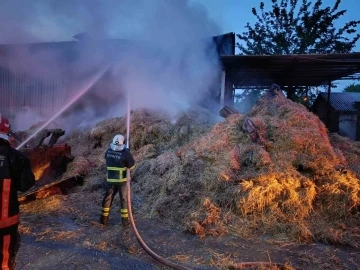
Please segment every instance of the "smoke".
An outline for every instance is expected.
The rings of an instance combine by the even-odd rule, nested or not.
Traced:
[[[31,116],[25,117],[20,113],[15,116],[16,129],[20,130],[40,120],[48,119],[73,99],[81,89],[78,88],[106,65],[111,66],[100,81],[95,85],[56,121],[70,129],[77,127],[86,127],[104,118],[120,116],[126,112],[126,94],[130,93],[132,109],[143,108],[164,110],[173,115],[200,103],[213,94],[220,70],[218,59],[211,37],[222,33],[219,27],[210,20],[205,8],[185,0],[61,0],[14,0],[0,2],[0,21],[1,25],[0,44],[18,44],[40,42],[53,42],[46,45],[10,46],[5,56],[0,54],[0,64],[10,70],[14,77],[29,76],[43,81],[32,87],[31,94],[25,92],[30,88],[24,83],[20,91],[14,92],[15,100],[20,100],[30,108]],[[79,41],[71,38],[77,33],[88,33],[80,36]]]

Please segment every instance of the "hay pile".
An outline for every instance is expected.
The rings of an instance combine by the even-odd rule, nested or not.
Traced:
[[[264,96],[256,106],[247,115],[256,126],[261,140],[255,144],[241,128],[246,116],[239,114],[230,115],[226,120],[213,124],[210,113],[202,110],[196,110],[185,113],[174,123],[166,115],[151,111],[132,111],[131,134],[131,148],[137,162],[137,167],[134,173],[136,181],[133,186],[133,194],[140,202],[138,209],[144,216],[159,215],[202,237],[209,235],[219,235],[227,232],[242,233],[249,230],[261,233],[268,233],[302,241],[321,240],[325,242],[342,243],[356,246],[360,246],[359,225],[360,184],[354,170],[339,170],[339,166],[348,164],[349,154],[341,147],[333,147],[323,123],[303,106],[292,102],[279,94],[273,99],[269,100]],[[68,143],[72,145],[74,154],[84,156],[91,164],[100,164],[92,170],[103,170],[103,155],[113,135],[119,132],[125,134],[125,118],[116,118],[101,122],[87,134],[75,134]],[[78,144],[86,136],[87,146]]]
[[[183,144],[193,138],[201,135],[208,131],[214,122],[214,115],[210,112],[201,108],[195,108],[181,114],[175,120],[170,118],[167,114],[157,111],[144,109],[131,112],[130,135],[130,148],[136,161],[139,162],[156,157],[179,144]],[[91,179],[97,179],[92,176],[98,176],[98,180],[103,180],[106,171],[105,166],[104,154],[108,147],[114,135],[120,133],[126,136],[126,116],[122,117],[112,118],[104,120],[96,124],[96,126],[87,132],[75,131],[67,138],[66,143],[72,147],[72,154],[76,157],[72,164],[83,164],[87,163],[90,168],[86,174],[89,174]],[[70,166],[71,173],[75,170],[74,166]]]
[[[356,141],[353,141],[346,137],[341,136],[335,133],[331,133],[329,136],[331,143],[336,151],[340,152],[344,155],[345,159],[343,165],[348,168],[349,168],[354,172],[360,177],[360,142]]]

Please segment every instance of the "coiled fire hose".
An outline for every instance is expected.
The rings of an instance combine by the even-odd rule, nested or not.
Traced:
[[[127,194],[127,200],[129,216],[130,222],[133,230],[139,243],[146,252],[153,258],[159,262],[165,265],[174,269],[181,270],[191,270],[191,268],[184,267],[174,263],[160,256],[151,250],[142,239],[138,231],[137,230],[134,219],[132,214],[131,199],[131,183],[130,172],[129,168],[127,168],[126,175],[127,180],[126,184]],[[127,135],[126,133],[127,139],[127,148],[129,148],[130,125],[130,96],[128,92],[127,103],[127,118],[126,125]]]

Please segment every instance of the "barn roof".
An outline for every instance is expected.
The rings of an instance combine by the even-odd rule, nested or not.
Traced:
[[[355,104],[355,103],[360,102],[360,93],[352,92],[332,92],[330,95],[330,104],[335,110],[340,112],[355,113],[359,113],[359,110],[356,109]],[[325,92],[320,92],[319,95],[322,98],[326,101],[328,100],[328,94]]]
[[[328,85],[329,81],[348,79],[360,78],[360,52],[354,53],[332,54],[289,55],[244,55],[222,56],[221,58],[226,74],[234,84],[235,88],[269,88],[274,82],[282,87],[291,86],[299,87]]]

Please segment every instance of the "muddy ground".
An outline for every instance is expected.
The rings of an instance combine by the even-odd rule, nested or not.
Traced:
[[[65,195],[54,195],[46,198],[21,204],[22,216],[20,230],[22,237],[22,244],[17,257],[17,263],[18,269],[170,269],[157,262],[143,250],[139,244],[131,227],[123,229],[119,215],[119,205],[117,196],[112,208],[109,226],[105,227],[98,223],[102,194],[102,190],[95,190],[88,196],[86,201],[79,201],[76,191]],[[134,198],[133,206],[134,216],[137,228],[145,243],[156,253],[179,265],[185,265],[192,269],[228,269],[240,262],[259,262],[285,264],[287,269],[360,269],[360,250],[343,246],[333,246],[320,243],[312,243],[307,245],[290,242],[279,237],[249,235],[246,239],[238,236],[229,236],[207,237],[203,239],[185,232],[175,225],[166,223],[164,220],[150,219],[141,216],[136,211],[136,198]],[[259,266],[253,269],[278,269],[270,266]]]

